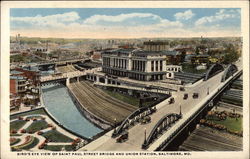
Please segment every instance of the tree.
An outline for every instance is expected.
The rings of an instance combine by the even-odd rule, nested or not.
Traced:
[[[224,57],[224,62],[222,63],[228,64],[232,63],[238,60],[239,56],[237,52],[237,51],[232,44],[227,47],[225,52],[226,52],[225,56]]]
[[[184,62],[185,61],[186,51],[182,51],[181,54],[181,62]]]
[[[199,49],[200,48],[196,47],[195,52],[196,55],[199,55]]]

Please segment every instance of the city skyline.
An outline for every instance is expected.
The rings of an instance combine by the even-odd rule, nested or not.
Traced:
[[[150,38],[177,37],[198,37],[202,36],[207,37],[232,37],[241,36],[241,18],[240,9],[236,8],[75,8],[71,9],[57,8],[51,8],[47,9],[43,8],[35,8],[31,9],[21,8],[10,9],[10,32],[12,36],[20,33],[23,36],[33,37],[72,38],[90,38],[94,39],[117,38],[141,38],[146,37]]]

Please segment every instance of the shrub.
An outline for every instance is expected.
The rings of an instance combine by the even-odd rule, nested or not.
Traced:
[[[78,143],[82,140],[80,138],[76,138],[74,141],[74,142]]]
[[[38,135],[42,135],[44,133],[42,131],[38,131],[37,133]]]
[[[71,144],[72,146],[76,146],[76,142],[74,140]]]
[[[21,116],[18,117],[19,120],[23,120],[23,117]]]
[[[27,130],[23,129],[22,128],[21,133],[26,133],[26,131]]]
[[[52,130],[56,130],[56,127],[54,126],[50,129]]]
[[[17,132],[16,128],[15,130],[14,128],[12,131],[11,129],[11,134],[16,134]]]
[[[29,134],[33,134],[34,133],[33,130],[29,130],[28,132]]]
[[[44,146],[46,145],[42,144],[37,147],[40,149],[44,149]]]
[[[205,119],[201,119],[200,122],[202,124],[203,124],[207,121]]]
[[[51,124],[46,125],[49,127],[53,127],[53,125]]]

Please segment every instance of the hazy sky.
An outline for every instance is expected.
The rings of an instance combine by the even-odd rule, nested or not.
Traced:
[[[236,8],[172,8],[72,8],[32,8],[16,8],[10,10],[10,21],[11,35],[13,36],[19,33],[23,36],[38,37],[49,37],[72,38],[130,38],[153,37],[201,37],[199,36],[210,37],[241,36],[241,18],[240,9]]]

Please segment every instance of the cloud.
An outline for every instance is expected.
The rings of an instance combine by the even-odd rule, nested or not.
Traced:
[[[176,20],[170,20],[152,13],[133,13],[114,15],[101,15],[99,14],[93,15],[84,19],[79,16],[78,12],[69,12],[61,14],[57,14],[44,16],[39,15],[27,17],[11,17],[11,32],[20,33],[23,35],[47,37],[59,37],[82,38],[80,37],[89,38],[110,38],[114,37],[117,38],[156,37],[172,37],[199,36],[204,34],[209,35],[225,35],[231,33],[240,35],[240,30],[239,23],[236,23],[237,29],[230,23],[227,27],[218,23],[213,24],[213,23],[219,21],[224,22],[225,19],[235,18],[240,15],[240,11],[235,9],[227,10],[221,9],[212,16],[203,17],[197,20],[195,24],[186,25],[185,28],[182,20],[187,20],[196,15],[190,10],[183,12],[176,13],[175,16]],[[212,23],[213,25],[203,25],[208,23]]]
[[[219,22],[227,19],[239,18],[240,14],[239,10],[238,9],[236,10],[233,9],[229,10],[221,9],[212,16],[206,16],[199,19],[195,22],[195,24],[196,26],[203,25],[211,23]]]
[[[107,15],[94,15],[87,18],[83,19],[79,16],[77,12],[70,12],[66,13],[44,16],[39,15],[32,17],[11,17],[11,29],[20,29],[25,28],[36,29],[34,28],[40,29],[68,31],[77,30],[81,31],[83,30],[87,30],[95,32],[98,31],[103,30],[103,32],[111,31],[119,31],[124,30],[124,32],[131,32],[131,33],[135,31],[140,32],[144,31],[153,32],[157,31],[159,32],[163,30],[174,28],[180,28],[184,25],[178,21],[171,21],[167,19],[161,18],[160,16],[150,13],[134,13],[114,15],[115,16]]]
[[[85,20],[84,21],[85,24],[101,24],[106,22],[111,23],[119,23],[127,21],[131,21],[142,20],[146,19],[149,20],[149,19],[153,21],[154,22],[158,22],[162,19],[158,16],[150,13],[130,13],[128,14],[122,14],[113,16],[103,15],[94,15],[90,17]]]
[[[44,16],[38,15],[34,17],[12,17],[10,18],[11,22],[15,24],[19,24],[21,28],[22,25],[28,26],[26,25],[37,26],[53,26],[55,27],[62,26],[65,24],[70,23],[76,21],[80,19],[80,17],[77,12],[69,12],[67,13],[59,14]],[[17,25],[16,27],[18,27]]]
[[[179,12],[174,15],[177,20],[186,20],[190,19],[194,16],[196,15],[191,11],[193,10],[188,10],[184,12]]]
[[[183,25],[179,22],[175,22],[167,20],[169,19],[164,19],[157,15],[150,13],[130,13],[128,14],[121,14],[113,16],[107,15],[94,15],[88,18],[83,21],[83,24],[90,25],[94,25],[113,26],[128,26],[126,27],[133,26],[139,26],[158,25],[165,25],[165,27],[180,27]]]

